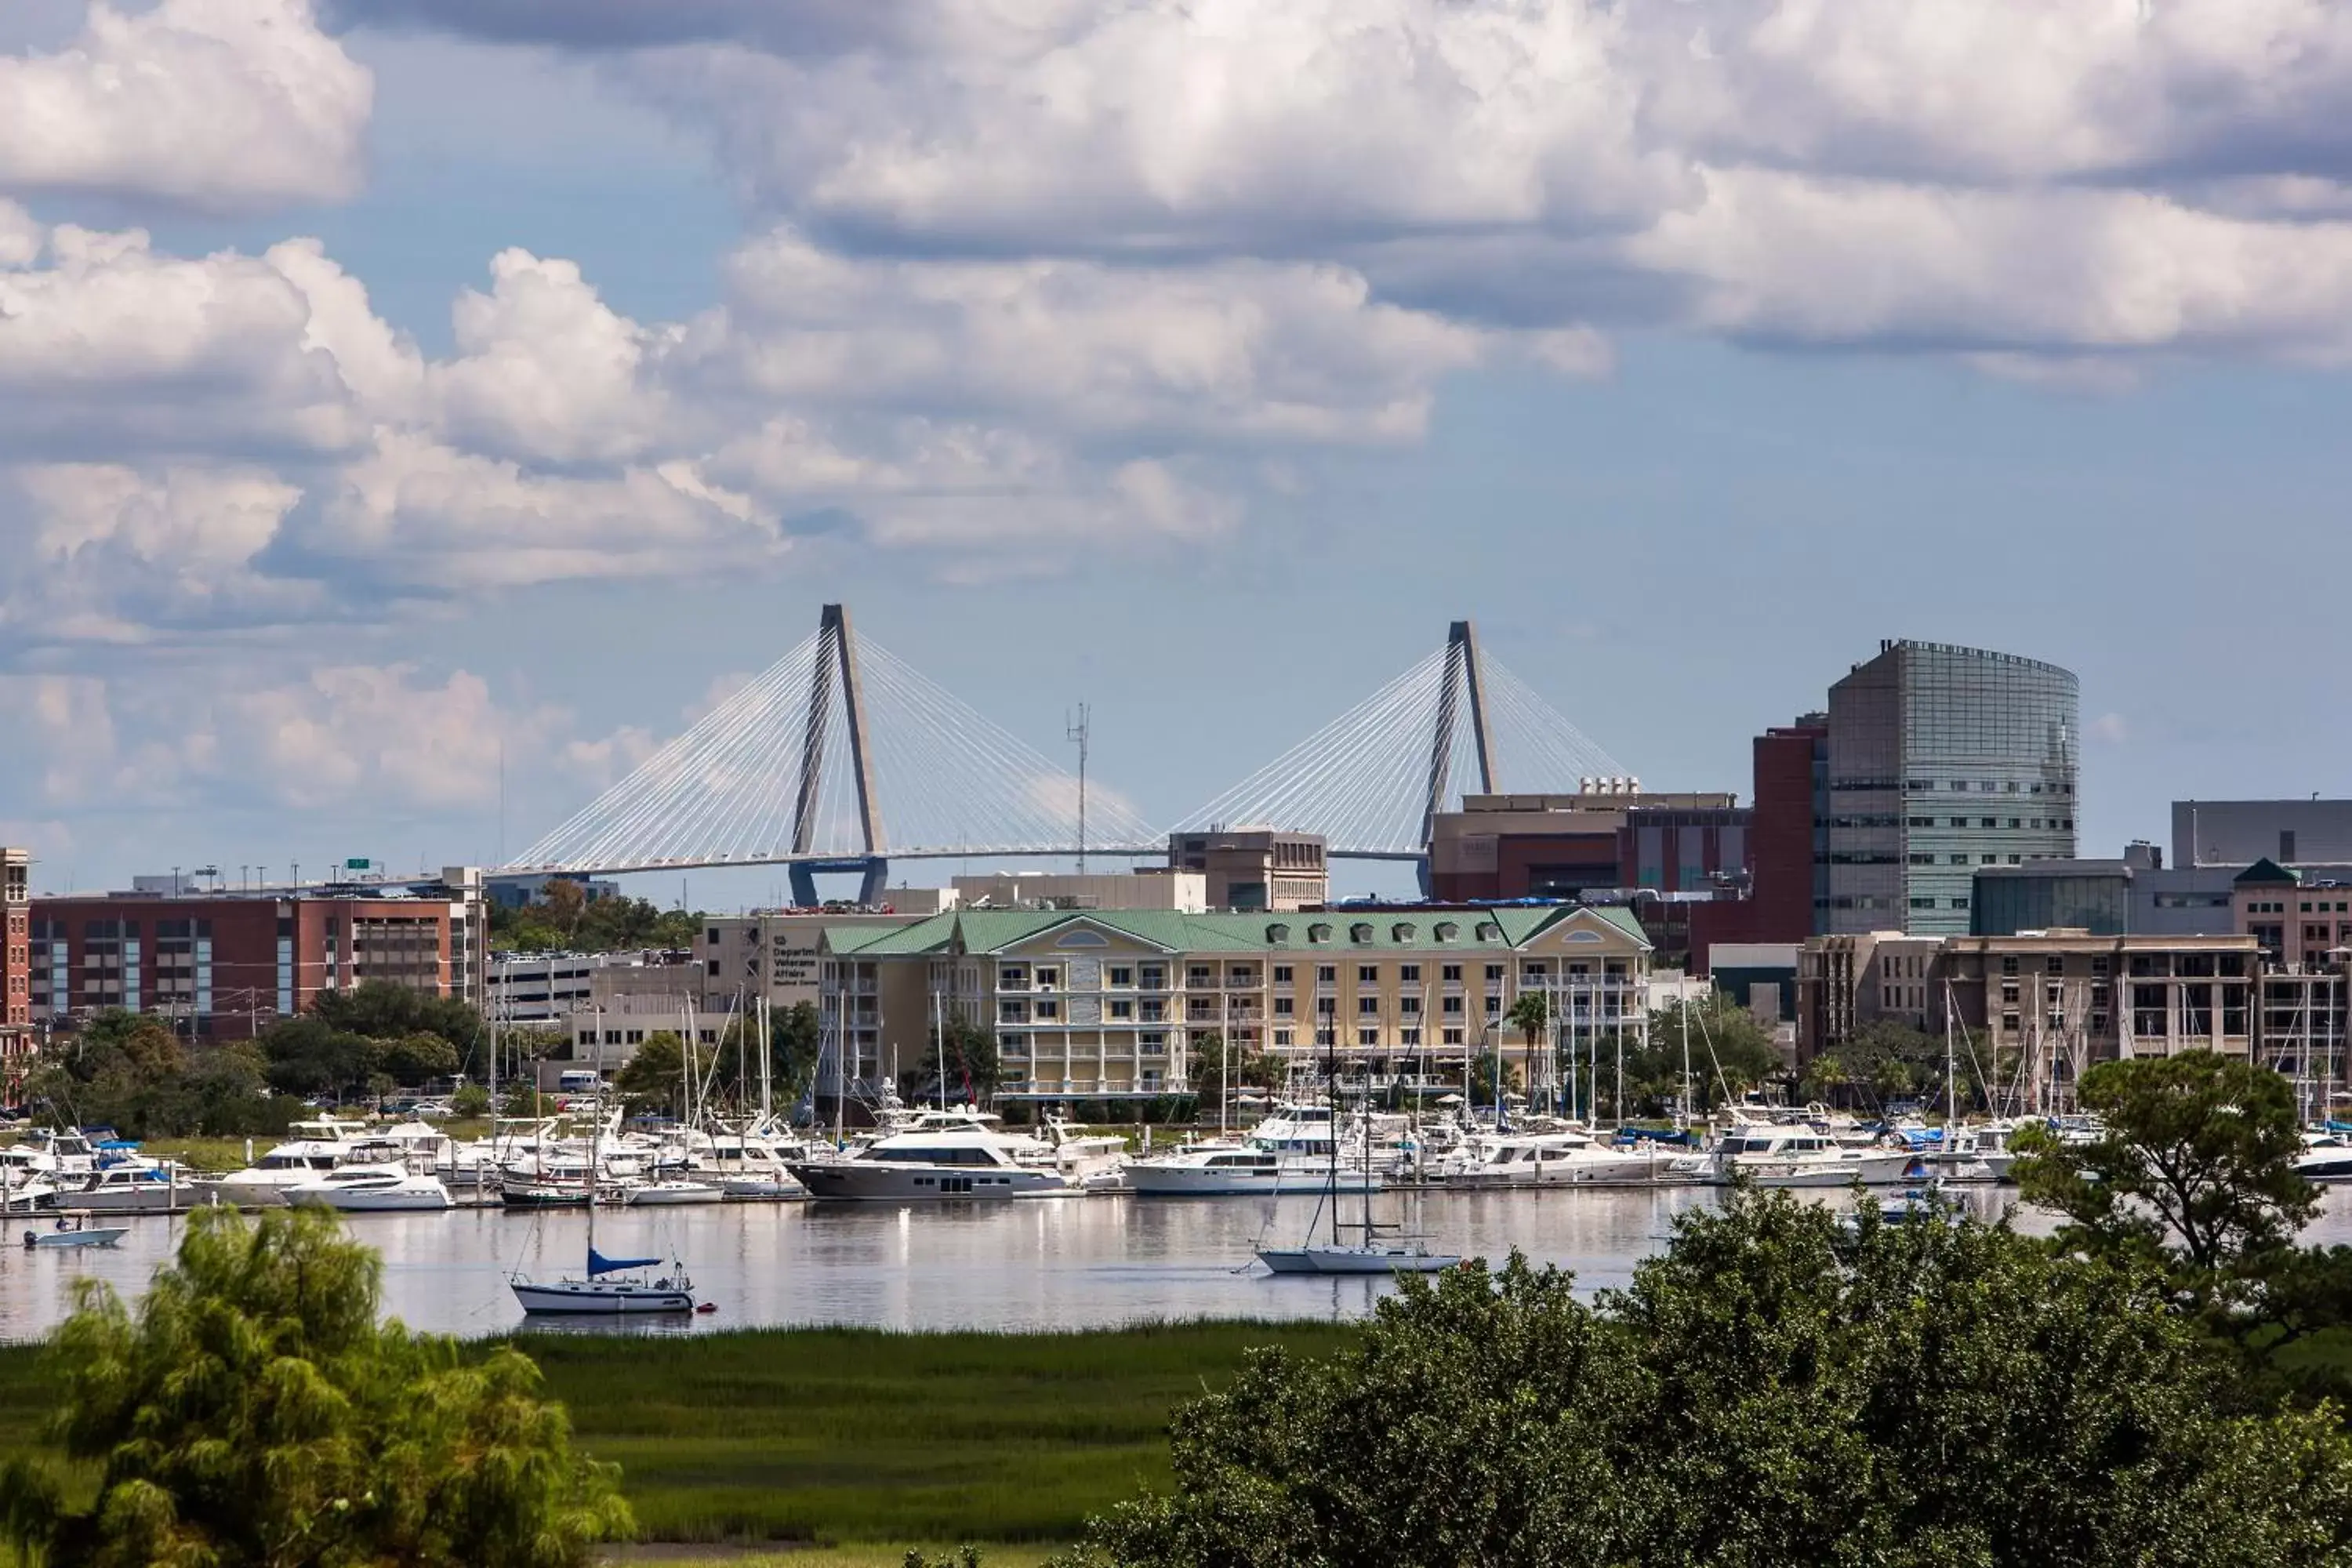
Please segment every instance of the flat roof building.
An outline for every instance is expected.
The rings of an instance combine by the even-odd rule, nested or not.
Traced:
[[[2226,867],[2236,871],[2264,858],[2287,868],[2341,867],[2352,877],[2352,801],[2313,798],[2175,802],[2170,805],[2173,862],[2179,867]]]
[[[1328,845],[1322,835],[1281,830],[1268,826],[1240,826],[1174,833],[1169,838],[1168,868],[1200,873],[1206,879],[1205,901],[1210,910],[1291,911],[1327,901],[1329,895]]]
[[[1974,878],[1978,868],[2075,856],[2079,714],[2079,683],[2067,669],[2018,656],[1936,643],[1891,640],[1830,689],[1828,749],[1827,884],[1817,931],[1842,935],[1895,929],[1916,934],[1952,935],[1969,931]]]

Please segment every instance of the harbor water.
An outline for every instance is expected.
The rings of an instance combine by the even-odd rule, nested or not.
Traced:
[[[840,1324],[910,1329],[1052,1330],[1205,1316],[1338,1317],[1360,1315],[1394,1285],[1384,1279],[1271,1279],[1252,1261],[1255,1246],[1303,1238],[1316,1206],[1310,1198],[1160,1200],[1093,1195],[990,1204],[886,1205],[722,1205],[599,1215],[599,1248],[614,1253],[682,1255],[701,1294],[718,1308],[688,1331],[761,1325]],[[1585,1289],[1624,1285],[1637,1263],[1663,1247],[1676,1213],[1721,1201],[1716,1189],[1676,1187],[1391,1194],[1376,1200],[1380,1216],[1425,1238],[1432,1249],[1499,1258],[1515,1247],[1537,1261],[1570,1268]],[[517,1268],[546,1278],[580,1268],[586,1233],[581,1213],[518,1214],[492,1207],[434,1214],[350,1216],[348,1230],[383,1255],[385,1311],[420,1329],[478,1337],[522,1324],[506,1278]],[[100,1279],[131,1299],[174,1248],[186,1220],[156,1216],[128,1220],[131,1233],[115,1249],[26,1251],[17,1218],[0,1254],[0,1338],[36,1339],[70,1312],[75,1281]],[[2352,1242],[2352,1196],[2333,1188],[2306,1241]],[[1971,1210],[1990,1215],[2015,1202],[2014,1189],[1959,1189]],[[1848,1192],[1803,1193],[1808,1201],[1849,1205]],[[2042,1229],[2041,1216],[2026,1212],[2020,1225]]]

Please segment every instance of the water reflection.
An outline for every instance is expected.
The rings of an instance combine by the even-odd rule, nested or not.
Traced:
[[[716,1313],[687,1324],[629,1324],[629,1331],[692,1331],[692,1328],[821,1322],[912,1328],[1048,1329],[1198,1316],[1338,1317],[1359,1315],[1394,1286],[1381,1279],[1272,1279],[1253,1265],[1258,1242],[1296,1243],[1314,1218],[1313,1198],[1173,1200],[1074,1197],[989,1205],[725,1205],[599,1215],[598,1245],[609,1252],[683,1257]],[[416,1327],[472,1336],[507,1331],[523,1321],[506,1283],[513,1270],[551,1274],[579,1268],[585,1249],[585,1215],[467,1209],[449,1214],[355,1216],[349,1229],[383,1254],[385,1308]],[[1625,1285],[1638,1261],[1662,1249],[1675,1214],[1719,1201],[1707,1188],[1402,1194],[1381,1199],[1381,1215],[1443,1250],[1499,1258],[1513,1247],[1572,1270],[1587,1289]],[[0,1338],[35,1338],[69,1311],[77,1281],[98,1279],[133,1297],[178,1245],[184,1219],[141,1217],[118,1249],[0,1252]],[[2332,1191],[2307,1240],[2352,1242],[2352,1199]],[[1988,1215],[2013,1201],[2013,1193],[1978,1189],[1962,1200]],[[1843,1206],[1847,1194],[1805,1194]],[[2027,1214],[2020,1223],[2042,1229],[2042,1216]]]

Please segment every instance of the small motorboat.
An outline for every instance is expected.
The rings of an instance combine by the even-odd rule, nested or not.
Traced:
[[[24,1245],[29,1250],[36,1250],[116,1246],[129,1233],[128,1226],[94,1226],[74,1219],[60,1218],[53,1228],[46,1231],[27,1229],[24,1234]]]
[[[724,1196],[719,1186],[681,1178],[666,1178],[660,1180],[629,1184],[625,1190],[624,1202],[628,1206],[653,1206],[717,1203]]]

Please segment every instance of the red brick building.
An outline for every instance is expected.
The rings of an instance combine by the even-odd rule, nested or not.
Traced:
[[[1432,826],[1431,895],[1440,900],[1534,899],[1572,900],[1591,893],[1640,889],[1659,893],[1691,893],[1745,881],[1748,866],[1746,840],[1749,813],[1727,794],[1591,793],[1561,795],[1485,795],[1466,797],[1464,811],[1441,815]]]
[[[1826,891],[1820,880],[1824,868],[1828,730],[1825,716],[1807,714],[1792,725],[1769,729],[1753,742],[1753,793],[1748,837],[1749,881],[1746,897],[1699,907],[1692,911],[1691,951],[1696,972],[1708,973],[1707,951],[1715,942],[1801,942],[1817,931],[1817,903]]]
[[[5,1099],[13,1102],[35,1049],[36,1038],[31,1026],[29,921],[29,853],[22,848],[0,847],[0,1080],[5,1080]]]
[[[175,895],[113,894],[36,899],[30,909],[30,1017],[63,1028],[95,1012],[115,1007],[164,1017],[190,1037],[228,1040],[249,1037],[275,1019],[305,1012],[319,991],[383,981],[480,1005],[486,986],[487,928],[479,872],[448,868],[440,878],[414,883],[310,888],[276,892],[186,891]]]

